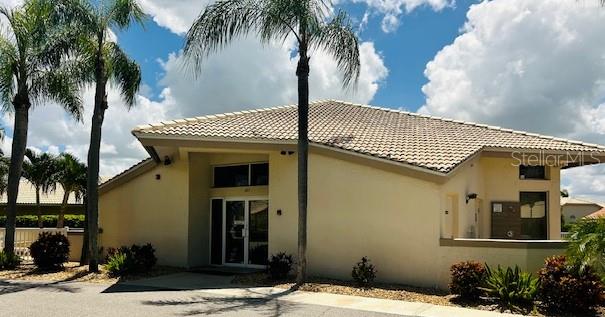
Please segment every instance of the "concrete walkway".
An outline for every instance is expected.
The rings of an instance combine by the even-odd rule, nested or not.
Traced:
[[[218,276],[194,273],[179,273],[160,277],[124,283],[124,287],[130,287],[183,290],[201,290],[205,293],[233,298],[267,299],[291,302],[299,304],[318,305],[353,310],[404,316],[431,317],[474,317],[507,316],[522,316],[520,315],[508,314],[457,307],[442,306],[425,303],[380,299],[356,296],[286,290],[272,287],[256,287],[252,288],[236,287],[230,283],[232,276]]]

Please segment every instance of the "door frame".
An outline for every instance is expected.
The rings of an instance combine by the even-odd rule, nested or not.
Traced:
[[[228,197],[209,197],[210,208],[212,207],[212,201],[218,199],[222,200],[222,231],[221,235],[222,239],[222,245],[221,262],[220,266],[244,267],[251,268],[265,268],[266,266],[262,265],[248,264],[249,258],[249,237],[250,233],[249,220],[249,201],[266,201],[269,205],[269,200],[268,196],[232,196]],[[225,259],[226,249],[226,207],[227,201],[244,201],[244,220],[245,224],[244,249],[244,264],[234,263],[226,263]],[[210,209],[209,244],[209,258],[211,263],[212,251],[212,210]]]

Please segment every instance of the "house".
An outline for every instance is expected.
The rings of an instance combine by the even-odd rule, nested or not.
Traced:
[[[567,197],[561,197],[561,210],[563,218],[566,223],[574,223],[579,220],[605,207],[601,204],[583,198]]]
[[[36,195],[35,186],[25,179],[21,179],[19,185],[19,191],[17,199],[17,215],[37,215]],[[59,215],[63,199],[64,192],[61,186],[57,183],[56,189],[47,193],[40,192],[40,200],[43,215]],[[68,214],[84,214],[83,200],[77,201],[72,193],[68,200],[68,204],[65,213]],[[3,193],[0,197],[0,215],[6,215],[7,198],[7,194]]]
[[[308,268],[311,275],[349,279],[352,266],[365,255],[377,266],[379,280],[413,285],[446,287],[451,263],[471,259],[495,265],[516,265],[534,272],[547,256],[562,253],[566,245],[560,238],[560,169],[598,163],[605,159],[605,147],[495,127],[337,101],[329,100],[310,103],[309,135]],[[132,132],[152,157],[100,185],[100,209],[101,243],[105,248],[134,243],[153,243],[161,264],[189,267],[213,265],[263,267],[269,255],[279,252],[297,254],[297,106],[271,108],[184,119],[137,127]]]
[[[601,209],[592,213],[588,215],[583,217],[583,219],[594,219],[605,218],[605,208],[601,208]]]

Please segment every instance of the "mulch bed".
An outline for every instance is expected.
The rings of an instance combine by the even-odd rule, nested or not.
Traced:
[[[553,314],[547,313],[533,306],[509,308],[503,307],[494,299],[485,297],[472,301],[465,301],[445,291],[437,289],[416,287],[396,284],[390,284],[376,283],[373,287],[365,289],[357,286],[352,282],[339,280],[310,277],[308,282],[298,288],[298,290],[312,292],[321,292],[344,295],[349,295],[414,302],[420,302],[444,306],[453,306],[471,308],[475,309],[537,316],[576,317],[585,316],[590,317],[601,316],[605,316],[605,308],[602,308],[598,311],[583,315],[575,313],[571,314]],[[232,282],[233,284],[256,286],[269,286],[288,289],[292,288],[295,284],[293,279],[289,279],[282,281],[275,281],[270,279],[266,273],[257,273],[237,276]]]
[[[0,271],[0,279],[26,280],[35,281],[43,281],[64,282],[71,281],[86,282],[108,284],[114,284],[121,281],[125,281],[136,280],[181,272],[185,271],[183,269],[163,266],[157,266],[147,273],[128,276],[120,278],[110,277],[101,264],[98,273],[89,273],[87,265],[82,266],[75,262],[69,262],[64,265],[63,270],[45,271],[37,269],[33,263],[23,263],[15,269],[11,270],[6,270]]]

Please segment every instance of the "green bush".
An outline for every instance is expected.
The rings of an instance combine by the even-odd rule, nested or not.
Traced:
[[[579,266],[581,271],[589,267],[605,281],[605,218],[582,220],[573,225],[568,240],[567,259],[573,264]]]
[[[134,266],[132,262],[132,257],[128,256],[128,254],[119,252],[115,253],[108,257],[105,267],[108,272],[108,275],[112,277],[117,277],[124,276],[131,273],[132,269]]]
[[[293,262],[293,256],[282,252],[279,253],[271,256],[268,263],[268,272],[270,276],[273,280],[281,280],[286,279],[292,268]]]
[[[451,275],[451,279],[449,287],[451,293],[462,297],[471,299],[479,297],[482,293],[480,288],[486,276],[486,270],[484,265],[478,262],[472,261],[464,261],[452,265],[450,269]]]
[[[538,290],[538,279],[533,277],[530,273],[524,272],[521,271],[517,265],[513,270],[509,267],[505,270],[498,266],[496,270],[492,270],[489,266],[486,265],[486,269],[487,273],[485,281],[485,287],[481,288],[486,292],[486,294],[500,299],[502,303],[508,306],[513,306],[516,304],[526,304],[532,302]]]
[[[21,228],[38,228],[38,217],[31,215],[27,215],[23,216],[16,216],[16,227]],[[71,228],[84,228],[84,215],[65,215],[64,225]],[[55,228],[57,225],[58,215],[42,215],[43,226],[46,228]],[[5,227],[6,221],[6,216],[0,216],[0,227]]]
[[[376,276],[377,271],[376,271],[375,267],[367,257],[362,257],[361,261],[354,266],[352,270],[352,277],[355,282],[360,286],[365,287],[370,287],[373,283]]]
[[[14,254],[5,253],[4,251],[0,251],[0,270],[4,270],[13,269],[17,267],[21,262],[21,261],[20,257]]]
[[[138,245],[133,245],[129,247],[124,246],[117,249],[109,249],[105,267],[107,269],[110,276],[123,276],[133,274],[138,274],[148,272],[156,264],[157,260],[155,254],[155,250],[151,244],[147,244],[142,246]]]
[[[603,303],[603,293],[604,289],[599,277],[588,268],[582,271],[578,267],[567,262],[565,256],[556,256],[546,259],[544,266],[539,272],[539,279],[540,283],[538,296],[544,306],[548,309],[553,311],[568,312],[578,312],[592,309]]]
[[[69,258],[69,242],[67,238],[60,233],[56,233],[42,232],[36,241],[32,243],[29,249],[35,265],[41,269],[52,269],[61,268],[65,262],[67,262]]]

